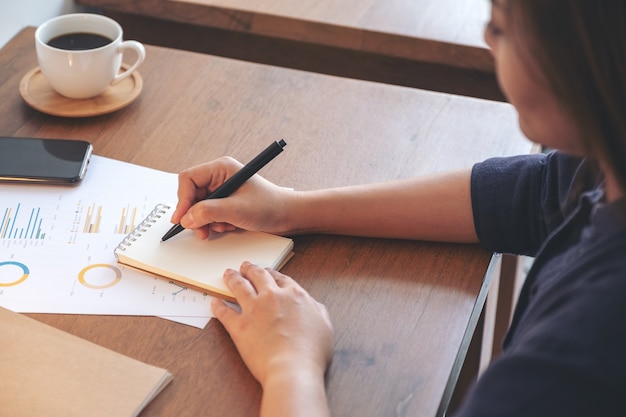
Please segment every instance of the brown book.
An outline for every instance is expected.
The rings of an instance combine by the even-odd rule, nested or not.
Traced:
[[[0,307],[0,407],[2,415],[26,417],[75,417],[95,416],[110,417],[137,416],[141,411],[172,379],[172,375],[166,370],[135,360],[22,315]]]

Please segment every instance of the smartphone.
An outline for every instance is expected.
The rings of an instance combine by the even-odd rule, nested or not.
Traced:
[[[78,140],[7,137],[0,137],[0,182],[60,185],[78,185],[85,176],[93,148],[89,142]]]

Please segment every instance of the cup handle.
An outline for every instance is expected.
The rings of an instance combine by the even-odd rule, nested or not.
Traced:
[[[145,49],[143,45],[139,42],[130,40],[132,41],[123,41],[118,48],[118,52],[122,53],[124,49],[131,49],[135,51],[137,55],[137,59],[132,66],[122,73],[117,75],[113,80],[112,84],[116,84],[126,78],[130,75],[142,64],[145,59]]]

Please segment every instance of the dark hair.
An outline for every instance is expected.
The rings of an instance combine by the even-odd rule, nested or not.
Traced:
[[[626,1],[620,0],[508,0],[506,9],[519,46],[528,53],[532,52],[533,59],[556,97],[569,113],[583,135],[584,145],[590,155],[607,163],[619,182],[622,190],[626,190]]]

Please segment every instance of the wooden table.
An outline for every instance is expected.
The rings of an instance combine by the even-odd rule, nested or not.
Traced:
[[[254,64],[188,52],[148,46],[146,62],[140,69],[145,84],[141,96],[131,106],[108,115],[81,119],[66,119],[38,113],[23,102],[17,89],[23,76],[36,65],[32,28],[24,29],[0,51],[0,135],[83,138],[93,142],[96,154],[172,172],[227,154],[246,161],[273,139],[284,137],[290,145],[278,163],[268,165],[262,172],[270,180],[302,190],[393,179],[468,166],[487,157],[528,152],[531,144],[520,137],[513,108],[506,104]],[[440,244],[410,241],[324,236],[303,236],[295,239],[295,256],[283,269],[329,308],[336,332],[336,351],[327,379],[331,412],[338,416],[441,416],[447,405],[485,297],[492,255],[473,245]],[[174,382],[149,405],[142,416],[258,415],[261,388],[247,371],[223,327],[212,320],[204,331],[153,317],[57,315],[36,314],[36,319],[140,360],[166,368],[175,375]]]
[[[493,61],[482,38],[483,28],[489,16],[489,2],[485,0],[358,0],[341,1],[325,0],[275,0],[269,1],[247,0],[78,0],[77,3],[94,7],[120,21],[128,38],[135,38],[150,43],[282,66],[350,77],[493,99],[503,99],[493,72]]]

